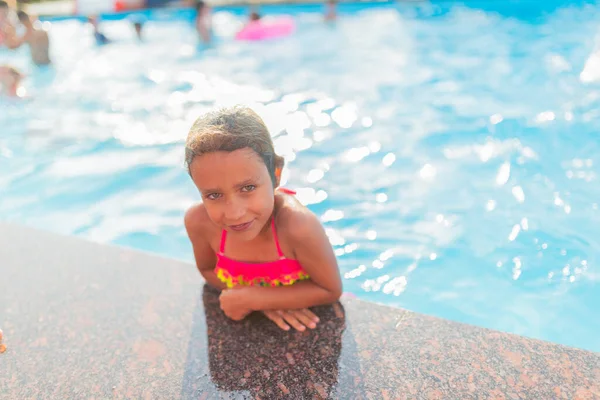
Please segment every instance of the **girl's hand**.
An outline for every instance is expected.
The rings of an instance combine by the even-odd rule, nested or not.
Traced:
[[[226,289],[222,291],[219,298],[220,302],[220,308],[222,309],[226,316],[235,321],[240,321],[253,311],[252,309],[248,307],[250,291],[246,288],[242,287],[235,287],[232,289]]]
[[[312,329],[316,328],[316,324],[319,322],[319,318],[314,313],[308,309],[301,309],[297,310],[269,310],[263,311],[264,315],[282,329],[287,331],[290,329],[290,325],[299,331],[305,331],[306,327]]]

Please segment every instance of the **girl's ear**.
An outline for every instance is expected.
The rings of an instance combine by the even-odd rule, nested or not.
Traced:
[[[275,176],[275,188],[279,187],[281,180],[281,176],[285,161],[283,157],[276,155],[275,156],[274,164],[275,170],[274,172]]]

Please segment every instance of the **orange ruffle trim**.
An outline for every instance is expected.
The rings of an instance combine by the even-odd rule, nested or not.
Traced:
[[[279,286],[286,286],[291,285],[299,281],[305,280],[310,278],[309,275],[302,271],[296,272],[292,274],[280,276],[278,279],[271,279],[267,277],[258,277],[250,280],[241,275],[233,277],[227,270],[216,266],[215,272],[220,281],[226,284],[228,288],[232,288],[235,286],[270,286],[274,287]]]

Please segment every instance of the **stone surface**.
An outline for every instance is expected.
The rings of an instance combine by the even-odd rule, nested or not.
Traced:
[[[0,399],[130,398],[141,399],[262,399],[285,398],[398,399],[593,399],[600,398],[600,354],[510,335],[346,298],[334,306],[315,309],[322,321],[316,330],[302,333],[282,331],[259,314],[239,323],[228,320],[218,308],[218,293],[204,285],[193,265],[111,246],[104,246],[13,225],[0,224],[0,324],[8,350],[0,356]]]

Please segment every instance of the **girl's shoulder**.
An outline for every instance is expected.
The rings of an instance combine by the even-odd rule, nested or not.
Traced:
[[[212,234],[215,229],[214,225],[210,219],[203,203],[199,203],[191,206],[186,212],[184,218],[184,224],[189,236],[196,236],[201,235],[207,237]]]
[[[308,235],[313,234],[319,230],[323,229],[320,221],[318,217],[298,200],[295,196],[284,193],[278,192],[275,201],[277,213],[275,221],[279,236],[283,236],[292,241],[304,238]]]

